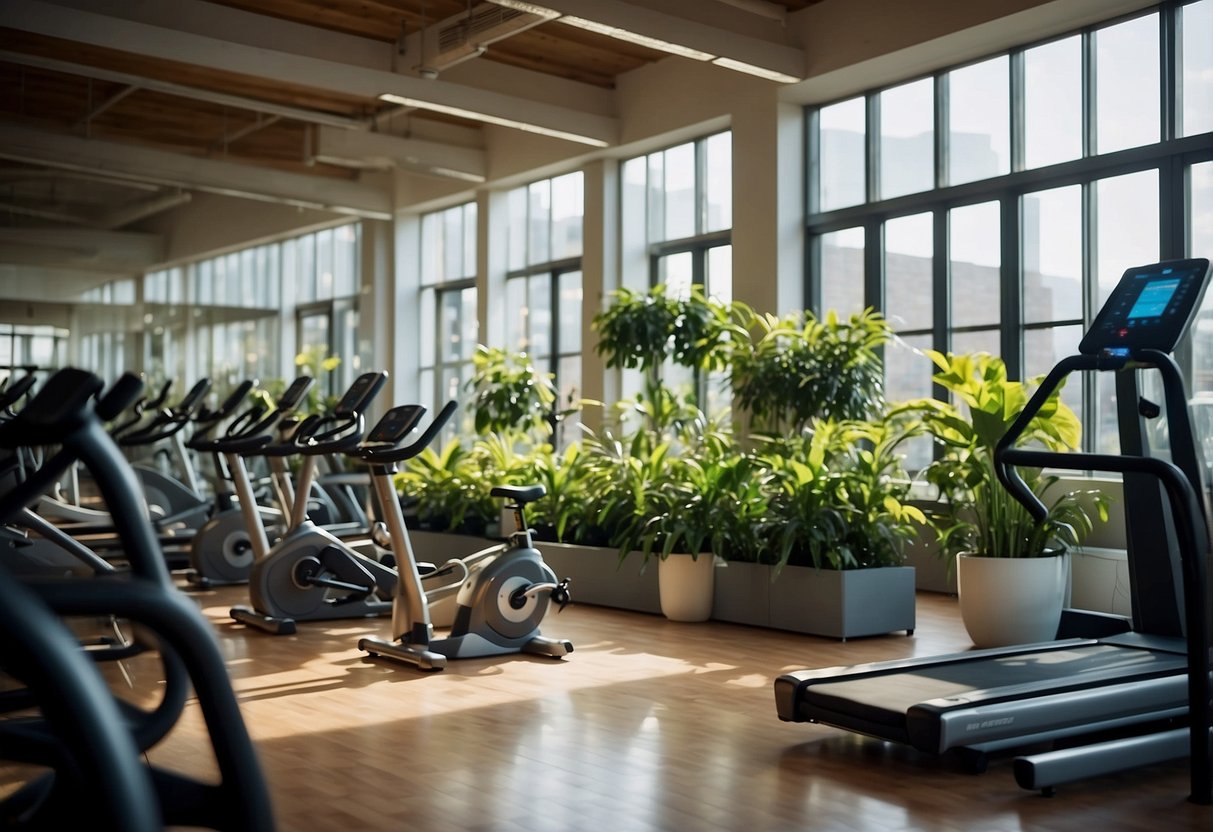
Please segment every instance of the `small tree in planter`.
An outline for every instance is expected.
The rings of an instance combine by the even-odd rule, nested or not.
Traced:
[[[692,286],[686,298],[668,296],[664,285],[658,285],[645,294],[624,288],[616,291],[608,308],[595,317],[593,325],[598,334],[597,352],[603,355],[608,368],[639,369],[645,381],[636,408],[647,417],[646,429],[659,432],[671,426],[672,421],[662,421],[685,411],[676,406],[678,399],[662,382],[661,369],[667,360],[692,370],[695,375],[695,391],[700,387],[700,373],[725,369],[735,343],[748,342],[749,336],[745,326],[746,308],[739,304],[725,304],[707,297],[700,285]]]
[[[891,330],[882,316],[869,309],[841,322],[832,311],[821,321],[808,312],[781,316],[751,314],[750,322],[757,338],[749,349],[739,344],[732,358],[732,380],[735,403],[753,416],[755,428],[777,435],[800,432],[815,418],[860,420],[880,414],[883,403],[883,367],[879,349],[891,339]]]

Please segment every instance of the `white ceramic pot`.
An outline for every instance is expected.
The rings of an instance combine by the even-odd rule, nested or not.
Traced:
[[[659,562],[659,594],[662,613],[670,620],[684,622],[699,622],[708,620],[711,616],[714,590],[715,559],[712,554],[702,553],[695,557],[688,554],[672,554]]]
[[[957,559],[957,583],[962,619],[973,643],[979,647],[993,647],[1049,641],[1056,639],[1069,578],[1070,559],[1068,554],[1036,558],[995,558],[961,554]]]

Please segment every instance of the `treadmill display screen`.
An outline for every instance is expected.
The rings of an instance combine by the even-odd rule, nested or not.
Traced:
[[[1129,269],[1121,278],[1080,343],[1080,352],[1090,355],[1108,351],[1127,356],[1136,350],[1153,349],[1170,353],[1187,330],[1200,304],[1209,278],[1210,266],[1208,259],[1196,259],[1170,261]]]
[[[1128,319],[1134,321],[1146,318],[1160,318],[1166,310],[1168,304],[1175,295],[1180,283],[1179,279],[1164,279],[1148,281],[1127,315]]]

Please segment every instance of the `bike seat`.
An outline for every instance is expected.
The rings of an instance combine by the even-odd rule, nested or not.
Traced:
[[[535,501],[546,495],[546,488],[541,484],[526,486],[496,486],[491,489],[490,495],[494,497],[501,497],[512,500],[520,504],[524,504]]]

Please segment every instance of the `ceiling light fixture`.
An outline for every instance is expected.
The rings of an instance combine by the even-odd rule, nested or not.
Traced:
[[[536,134],[549,136],[596,147],[608,147],[609,143],[601,139],[514,120],[443,104],[390,94],[379,95],[380,100],[396,103],[401,105],[460,117],[491,124],[508,127]]]
[[[751,75],[768,80],[784,83],[796,83],[802,79],[785,73],[746,63],[735,59],[724,57],[719,57],[712,60],[713,64],[721,67]]]
[[[715,56],[710,53],[633,32],[626,29],[575,16],[566,15],[556,19],[557,22],[576,27],[588,31],[698,61],[711,61]]]
[[[543,6],[523,0],[488,0],[496,5],[517,10],[523,12],[540,16],[550,20],[559,17],[562,13]]]

